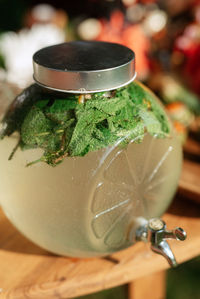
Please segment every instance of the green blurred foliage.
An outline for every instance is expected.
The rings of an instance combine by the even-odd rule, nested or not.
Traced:
[[[90,295],[78,297],[75,299],[127,299],[128,297],[128,289],[126,285],[125,285],[123,286],[122,286],[106,290],[105,290],[101,292],[95,293]]]
[[[22,27],[23,23],[23,18],[28,6],[28,1],[22,0],[0,0],[0,32],[9,31],[13,31],[18,30]]]
[[[0,52],[0,68],[1,68],[5,69],[6,67],[5,66],[5,62],[3,57]]]
[[[175,269],[171,269],[168,271],[167,282],[167,295],[166,299],[200,299],[200,255],[199,257],[191,260],[182,264]]]

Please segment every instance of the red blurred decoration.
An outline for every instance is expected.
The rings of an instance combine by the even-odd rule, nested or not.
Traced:
[[[147,4],[152,3],[156,3],[158,1],[156,0],[140,0],[141,3]]]
[[[124,20],[124,16],[121,11],[117,10],[112,13],[109,21],[102,19],[101,22],[102,26],[102,30],[100,34],[97,39],[98,40],[118,43],[122,44],[130,48],[135,52],[136,56],[136,70],[140,78],[144,78],[148,75],[149,69],[149,62],[147,56],[147,54],[150,48],[150,44],[148,39],[145,35],[140,25],[126,25]]]
[[[194,23],[187,26],[183,34],[183,35],[178,38],[177,39],[175,43],[175,51],[180,52],[183,56],[184,54],[184,73],[193,90],[199,94],[200,94],[200,58],[199,60],[200,54],[200,24],[196,24]]]
[[[188,76],[191,83],[193,90],[200,94],[200,53],[200,44],[193,44],[195,45],[191,45],[186,54],[186,58],[185,71]]]

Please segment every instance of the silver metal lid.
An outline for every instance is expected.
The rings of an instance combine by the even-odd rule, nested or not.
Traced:
[[[135,70],[135,55],[133,51],[122,45],[107,42],[87,41],[74,41],[44,48],[36,52],[33,57],[34,79],[38,84],[50,89],[73,93],[90,93],[111,90],[124,86],[134,80],[136,75]]]

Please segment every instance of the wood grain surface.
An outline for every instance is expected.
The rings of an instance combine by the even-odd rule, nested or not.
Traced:
[[[163,299],[165,298],[166,290],[166,271],[160,271],[162,272],[157,272],[147,276],[135,280],[131,283],[129,283],[128,294],[128,299]]]
[[[182,173],[181,176],[179,183],[179,191],[182,195],[183,194],[189,198],[194,200],[200,203],[200,163],[196,163],[192,161],[188,160],[184,160]]]
[[[196,157],[196,159],[200,159],[200,142],[197,142],[199,141],[193,138],[189,137],[184,145],[184,151],[186,155],[192,158],[193,156],[194,160]]]

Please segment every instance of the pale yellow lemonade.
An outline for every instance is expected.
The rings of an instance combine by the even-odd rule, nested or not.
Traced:
[[[160,216],[167,208],[175,192],[181,168],[182,158],[182,150],[178,139],[174,137],[159,139],[146,134],[142,143],[138,144],[133,142],[123,149],[118,145],[90,153],[83,157],[67,157],[60,165],[53,167],[41,162],[26,168],[27,163],[41,157],[42,150],[36,149],[23,151],[18,149],[12,160],[8,162],[8,157],[17,143],[17,136],[6,137],[0,143],[0,164],[1,178],[0,182],[1,198],[1,205],[10,221],[26,236],[41,247],[58,254],[71,256],[88,257],[104,255],[129,246],[134,241],[130,232],[137,228],[135,223],[140,219]]]

